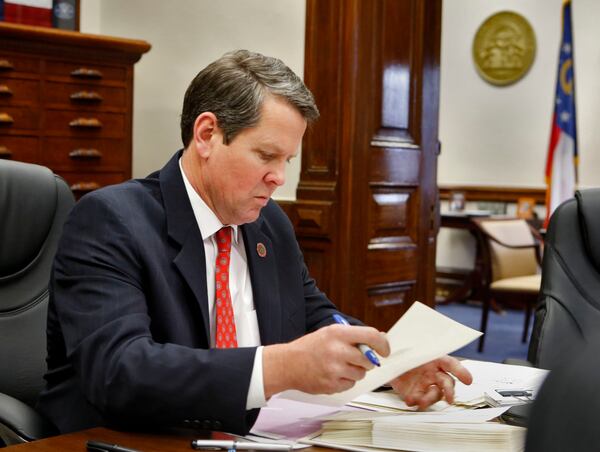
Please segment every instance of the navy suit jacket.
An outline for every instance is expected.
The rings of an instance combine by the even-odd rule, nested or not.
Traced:
[[[247,433],[259,411],[245,408],[256,348],[210,349],[205,260],[203,241],[186,192],[178,163],[181,151],[173,156],[163,169],[145,178],[97,190],[85,196],[77,203],[65,225],[54,264],[48,318],[48,349],[46,385],[37,407],[64,432],[102,425],[130,428],[146,428],[187,426]],[[271,200],[256,221],[242,226],[262,345],[286,342],[331,323],[336,308],[317,287],[308,273],[291,224],[277,204]],[[255,249],[260,242],[266,247],[267,255],[260,257]]]

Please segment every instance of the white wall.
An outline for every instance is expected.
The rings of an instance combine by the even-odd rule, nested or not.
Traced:
[[[440,126],[441,154],[438,167],[438,184],[446,184],[544,187],[544,171],[551,124],[561,29],[561,0],[445,0],[443,12],[441,68]],[[597,75],[600,61],[600,30],[597,25],[600,14],[600,0],[573,0],[573,23],[578,136],[580,161],[579,172],[580,188],[600,186],[600,129],[597,118],[600,114],[600,79]],[[531,24],[536,35],[537,53],[530,71],[519,81],[507,87],[496,87],[485,82],[476,72],[471,55],[473,38],[478,28],[487,17],[501,10],[511,10],[522,14]],[[473,266],[475,246],[472,237],[465,231],[443,229],[438,236],[437,265],[468,268]]]
[[[205,66],[229,50],[245,48],[280,58],[301,77],[303,72],[304,51],[305,2],[301,0],[117,0],[81,0],[81,31],[130,38],[147,40],[153,47],[135,66],[133,147],[133,177],[142,177],[164,165],[173,152],[182,146],[179,134],[179,118],[184,92],[192,78]],[[300,160],[296,159],[289,165],[286,184],[276,194],[278,199],[294,199],[300,171]]]
[[[440,137],[443,150],[439,160],[438,179],[439,184],[459,184],[544,187],[544,168],[550,127],[560,36],[562,0],[444,0],[442,35],[440,119]],[[248,48],[281,58],[299,75],[303,72],[305,0],[81,0],[81,31],[148,40],[154,47],[136,66],[135,86],[133,171],[135,177],[141,177],[162,166],[174,150],[180,147],[178,120],[183,94],[188,83],[201,68],[229,49]],[[597,75],[600,64],[600,30],[597,25],[600,12],[600,0],[573,0],[576,86],[580,159],[580,187],[600,186],[600,128],[597,124],[600,113],[600,79]],[[471,57],[472,40],[479,25],[492,14],[502,10],[513,10],[525,16],[533,27],[537,40],[537,52],[532,68],[523,79],[507,87],[494,87],[477,76]],[[472,266],[472,247],[467,236],[442,230],[438,244],[438,265]],[[294,199],[300,168],[299,159],[290,164],[287,182],[276,194],[277,199]]]
[[[439,161],[438,184],[458,184],[543,187],[545,162],[550,131],[561,28],[561,0],[445,0],[443,12],[441,69],[440,136],[442,151]],[[575,75],[580,163],[580,187],[600,186],[600,130],[597,119],[600,113],[600,79],[597,75],[600,61],[600,30],[597,25],[600,14],[600,0],[573,0],[573,22],[575,53]],[[537,53],[533,64],[527,75],[515,84],[505,87],[496,87],[485,82],[476,72],[471,55],[473,38],[478,28],[487,17],[501,10],[511,10],[521,14],[532,24],[537,40]]]

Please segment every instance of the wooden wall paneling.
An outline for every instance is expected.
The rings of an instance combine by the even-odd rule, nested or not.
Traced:
[[[297,193],[298,200],[288,210],[302,247],[308,257],[307,263],[321,288],[327,287],[331,299],[344,311],[382,329],[387,329],[416,298],[433,305],[433,282],[425,281],[434,275],[437,187],[434,179],[437,154],[437,109],[439,57],[440,0],[334,0],[328,1],[308,0],[305,63],[305,81],[315,95],[322,117],[307,133],[303,146],[301,178]]]
[[[545,205],[546,188],[518,187],[482,186],[458,185],[445,185],[439,187],[440,198],[444,200],[449,200],[451,192],[456,191],[464,192],[466,201],[481,201],[504,202],[509,202],[516,203],[519,198],[524,197],[533,198],[537,204]]]
[[[391,284],[373,285],[368,291],[368,299],[373,308],[368,310],[365,314],[364,320],[367,325],[376,325],[382,329],[387,326],[404,313],[407,305],[410,305],[415,296],[415,280],[399,284]]]
[[[421,301],[431,305],[435,304],[435,258],[436,240],[439,229],[439,201],[437,185],[437,158],[440,152],[439,133],[439,101],[442,0],[418,2],[418,15],[420,19],[421,29],[416,33],[421,48],[419,54],[419,68],[420,76],[417,90],[421,99],[416,109],[420,117],[420,139],[423,156],[420,174],[420,179],[427,182],[421,184],[420,190],[421,201],[420,205],[421,227],[419,237],[419,246],[422,251],[419,272],[422,277],[418,282],[417,292]]]

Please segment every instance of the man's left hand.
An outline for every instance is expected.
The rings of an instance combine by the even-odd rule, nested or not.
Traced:
[[[391,385],[395,392],[401,396],[407,405],[412,406],[417,405],[419,410],[423,410],[440,400],[444,399],[449,403],[453,403],[454,399],[454,387],[455,381],[452,374],[460,381],[465,384],[471,384],[472,377],[469,371],[455,358],[449,356],[445,356],[413,369],[401,375],[390,382]]]

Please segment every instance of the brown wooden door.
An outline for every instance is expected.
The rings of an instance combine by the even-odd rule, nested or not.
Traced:
[[[435,242],[438,226],[436,163],[438,151],[439,50],[440,44],[441,0],[308,0],[304,80],[315,95],[322,117],[308,132],[303,145],[301,178],[295,203],[288,208],[310,270],[319,285],[342,310],[384,330],[390,327],[415,299],[431,305],[434,301]]]

